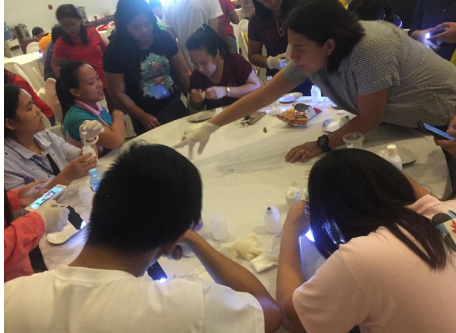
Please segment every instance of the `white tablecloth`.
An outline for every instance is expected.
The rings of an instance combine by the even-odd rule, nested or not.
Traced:
[[[42,54],[38,52],[26,54],[10,58],[4,59],[4,63],[5,69],[17,74],[22,75],[22,73],[18,72],[15,68],[14,64],[19,64],[22,68],[27,77],[25,79],[32,85],[33,89],[37,92],[44,87],[44,64]]]
[[[315,163],[316,158],[304,163],[285,163],[284,158],[289,149],[310,140],[314,140],[322,134],[322,121],[335,117],[335,110],[330,107],[323,108],[323,112],[311,120],[306,128],[297,128],[291,127],[272,116],[267,115],[254,125],[245,128],[236,122],[226,126],[214,133],[202,155],[196,156],[193,162],[200,170],[204,185],[203,212],[204,227],[199,233],[208,239],[213,239],[208,222],[211,214],[217,210],[225,216],[231,237],[223,242],[231,241],[238,237],[246,237],[253,231],[258,235],[261,245],[269,250],[280,244],[280,235],[271,235],[266,232],[262,215],[266,205],[274,203],[279,210],[283,224],[288,210],[284,196],[285,190],[296,180],[302,189],[307,183],[305,172]],[[375,152],[385,148],[387,144],[394,143],[401,147],[407,147],[419,157],[413,165],[404,166],[404,170],[420,183],[431,188],[434,194],[441,197],[450,193],[450,187],[447,166],[441,149],[435,146],[432,137],[425,136],[415,130],[386,125],[382,125],[366,136],[365,149]],[[84,243],[84,230],[63,245],[57,246],[50,245],[43,237],[40,246],[47,266],[50,270],[60,264],[68,264],[78,255]],[[171,145],[179,141],[184,131],[190,124],[186,117],[150,131],[134,140]],[[186,275],[201,265],[196,256],[176,262],[163,258],[158,260],[169,277]],[[303,266],[309,278],[324,261],[317,251],[314,244],[302,236]],[[82,179],[70,185],[59,201],[74,206],[77,211],[83,211],[78,194],[80,184],[87,183],[87,179]],[[256,275],[271,293],[275,296],[276,269],[272,268],[267,271]],[[114,158],[121,153],[117,150],[99,160],[98,167],[102,172],[106,171]],[[243,266],[253,271],[248,262],[242,261]],[[187,154],[186,148],[180,152]],[[216,241],[216,249],[221,242]],[[267,127],[267,134],[262,130]]]

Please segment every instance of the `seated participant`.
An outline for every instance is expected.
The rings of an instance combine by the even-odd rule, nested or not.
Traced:
[[[169,147],[158,145],[136,145],[119,157],[111,168],[106,173],[94,198],[88,233],[87,242],[78,257],[69,265],[61,265],[57,269],[13,280],[5,284],[5,331],[26,333],[63,331],[70,326],[74,332],[126,332],[145,333],[156,327],[163,332],[222,332],[251,333],[275,332],[281,324],[281,312],[266,289],[254,275],[213,248],[197,233],[188,229],[198,223],[201,217],[202,197],[202,184],[198,170],[191,162]],[[209,283],[196,277],[174,278],[165,282],[153,281],[145,271],[163,255],[175,256],[179,253],[178,242],[186,243],[198,257],[217,283]]]
[[[53,53],[54,51],[54,47],[57,40],[64,35],[64,30],[59,26],[57,26],[52,29],[52,41],[48,44],[45,55],[44,70],[44,77],[45,81],[49,78],[53,78],[57,81],[57,76],[54,72],[51,65]],[[61,67],[65,66],[68,60],[64,59],[61,64]]]
[[[35,181],[44,179],[49,182],[44,187],[49,189],[58,184],[68,185],[74,180],[87,176],[89,170],[96,166],[97,158],[87,154],[81,156],[81,149],[67,143],[60,137],[46,130],[44,124],[40,110],[33,104],[31,96],[25,91],[14,85],[4,85],[4,129],[5,133],[4,150],[4,184],[7,191],[18,188]]]
[[[31,86],[28,81],[21,77],[21,76],[8,71],[8,70],[4,69],[4,84],[12,84],[18,86],[27,92],[31,96],[33,100],[33,104],[40,109],[43,114],[49,119],[51,125],[55,125],[55,117],[51,108],[43,101],[39,97]]]
[[[64,137],[66,141],[78,147],[83,147],[80,135],[80,126],[87,121],[95,121],[100,123],[103,127],[104,131],[99,134],[99,139],[97,143],[99,154],[106,153],[113,149],[120,148],[124,143],[126,130],[124,112],[114,109],[111,116],[105,108],[101,106],[98,102],[104,99],[103,84],[97,73],[88,63],[79,62],[70,62],[60,70],[60,79],[57,81],[56,88],[58,98],[62,107]]]
[[[449,210],[456,211],[456,200],[440,201],[407,177],[389,162],[370,152],[354,149],[334,150],[316,163],[310,173],[308,190],[309,195],[310,221],[305,215],[305,201],[290,208],[282,233],[277,282],[277,299],[284,311],[284,327],[291,332],[347,332],[356,325],[360,326],[361,332],[395,333],[404,332],[424,333],[433,332],[449,333],[454,331],[456,320],[454,313],[456,302],[456,247],[449,235],[444,239],[439,228],[431,221],[437,213],[448,214]],[[311,279],[305,275],[301,267],[299,236],[309,230],[309,224],[313,232],[317,249],[327,260]],[[443,222],[452,218],[444,215]]]
[[[216,32],[207,25],[203,25],[189,38],[186,44],[195,69],[192,74],[190,80],[190,90],[191,94],[190,105],[196,110],[201,110],[205,107],[211,109],[232,104],[240,98],[257,89],[261,86],[260,82],[250,63],[245,60],[241,55],[235,53],[231,53],[228,46]]]
[[[53,207],[55,201],[51,200],[47,202],[34,212],[29,213],[14,220],[13,216],[13,212],[25,208],[45,193],[47,190],[40,186],[47,181],[43,180],[29,184],[17,190],[14,190],[4,193],[4,209],[5,213],[4,218],[4,282],[8,281],[21,276],[33,275],[33,271],[31,264],[29,254],[38,244],[44,233],[49,233],[62,231],[68,220],[68,209],[63,207]]]
[[[394,13],[393,8],[388,0],[352,0],[348,6],[347,10],[356,14],[360,20],[381,20],[389,22],[394,24],[402,28],[402,22],[400,18]]]
[[[52,39],[52,35],[46,32],[40,27],[34,27],[32,30],[32,36],[37,40],[39,44],[39,48],[43,56],[46,56],[46,50],[48,46]]]

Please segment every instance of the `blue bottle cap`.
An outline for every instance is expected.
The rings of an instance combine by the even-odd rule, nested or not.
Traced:
[[[97,168],[94,168],[89,170],[89,175],[92,175],[90,176],[98,174],[98,172]]]

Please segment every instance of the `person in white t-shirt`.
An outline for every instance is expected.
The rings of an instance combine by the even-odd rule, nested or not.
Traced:
[[[390,163],[373,153],[355,149],[344,149],[331,152],[315,164],[310,173],[308,188],[309,194],[308,210],[304,201],[290,209],[282,233],[277,283],[277,300],[283,309],[284,317],[284,327],[291,332],[328,333],[345,333],[359,325],[361,332],[390,333],[427,333],[431,332],[454,333],[456,326],[456,246],[449,233],[443,238],[437,223],[451,221],[448,210],[456,211],[456,200],[440,201],[410,179]],[[316,248],[327,260],[310,279],[306,277],[301,267],[299,236],[308,231],[309,223],[314,236]],[[435,215],[442,212],[444,217]]]
[[[168,1],[163,8],[163,20],[162,22],[168,32],[176,39],[192,71],[193,69],[191,59],[185,45],[189,37],[203,24],[208,24],[212,29],[220,34],[222,38],[228,42],[226,33],[224,33],[221,25],[221,21],[219,17],[224,15],[218,0],[175,0],[173,1]]]
[[[130,150],[121,155],[106,173],[94,198],[86,245],[74,262],[43,273],[13,280],[4,285],[4,309],[5,332],[111,332],[220,332],[273,332],[281,326],[282,312],[265,288],[253,274],[215,250],[200,236],[190,229],[200,222],[202,202],[202,183],[198,170],[190,161],[169,147],[158,145],[134,145]],[[186,243],[198,257],[209,273],[218,284],[206,282],[198,278],[175,278],[162,282],[153,280],[144,272],[163,255],[177,257],[181,251],[180,242]]]

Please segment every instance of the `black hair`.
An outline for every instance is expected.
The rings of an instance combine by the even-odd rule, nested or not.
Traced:
[[[44,30],[40,27],[34,27],[32,30],[32,36],[34,37],[43,32]]]
[[[80,32],[79,34],[83,45],[88,45],[89,42],[86,28],[82,22],[82,18],[79,12],[75,6],[71,4],[66,4],[58,7],[56,13],[56,17],[59,22],[64,18],[73,18],[78,19],[81,23]],[[70,36],[63,30],[63,39],[64,43],[70,46],[74,44]]]
[[[60,76],[56,83],[56,91],[62,110],[62,126],[66,114],[69,110],[75,103],[75,99],[74,95],[70,91],[70,89],[79,89],[79,77],[78,72],[81,66],[88,64],[81,61],[71,61],[62,67],[60,71]]]
[[[4,189],[4,214],[5,228],[8,228],[14,220],[14,217],[12,208],[8,197],[6,189]]]
[[[273,15],[273,13],[261,3],[257,0],[252,0],[253,4],[255,8],[255,14],[257,14],[264,17],[268,17]],[[281,7],[282,11],[282,17],[285,19],[292,9],[297,5],[298,1],[299,0],[283,0]]]
[[[65,32],[60,26],[57,26],[53,27],[51,32],[52,40],[53,43],[56,43],[57,39],[64,36]]]
[[[198,30],[190,36],[186,43],[187,50],[194,50],[205,49],[210,56],[215,57],[217,53],[217,49],[219,51],[221,56],[227,56],[231,54],[229,47],[225,41],[209,26],[207,24],[203,24]]]
[[[4,87],[4,123],[6,123],[6,119],[15,119],[17,115],[16,112],[19,106],[19,97],[21,90],[21,88],[15,85],[11,84],[5,84]],[[4,126],[4,137],[8,137],[12,132]]]
[[[323,256],[327,258],[338,249],[340,244],[345,243],[356,237],[365,236],[383,226],[388,230],[418,256],[432,269],[443,269],[446,265],[447,253],[450,249],[440,233],[430,220],[406,207],[416,202],[417,197],[411,184],[404,174],[390,163],[375,154],[367,151],[355,149],[345,149],[333,151],[315,163],[311,170],[308,184],[311,221],[311,228],[314,235],[316,247]],[[407,237],[404,231],[410,234],[419,244]]]
[[[327,68],[330,73],[337,71],[343,59],[349,55],[355,46],[364,37],[364,30],[353,13],[348,12],[338,0],[307,0],[300,3],[290,14],[286,22],[289,29],[290,29],[321,45],[325,44],[329,39],[333,39],[336,45],[334,51],[329,55],[327,63]]]
[[[127,24],[131,22],[136,17],[141,14],[145,14],[151,21],[153,25],[153,33],[154,37],[160,33],[160,29],[157,24],[157,20],[152,9],[146,1],[142,0],[118,0],[116,11],[114,15],[114,19],[116,27],[116,32],[112,41],[114,44],[119,43],[123,45],[125,50],[134,50],[136,47],[136,41],[132,38],[127,29]]]
[[[135,144],[118,158],[110,169],[106,172],[97,192],[94,198],[88,234],[87,244],[108,246],[112,248],[133,253],[139,253],[154,249],[169,241],[174,241],[192,227],[198,223],[201,217],[202,199],[202,183],[198,170],[189,160],[173,149],[163,145],[155,145]]]
[[[347,10],[356,14],[360,20],[383,20],[388,22],[395,23],[393,15],[393,8],[388,0],[352,0],[347,8]]]

